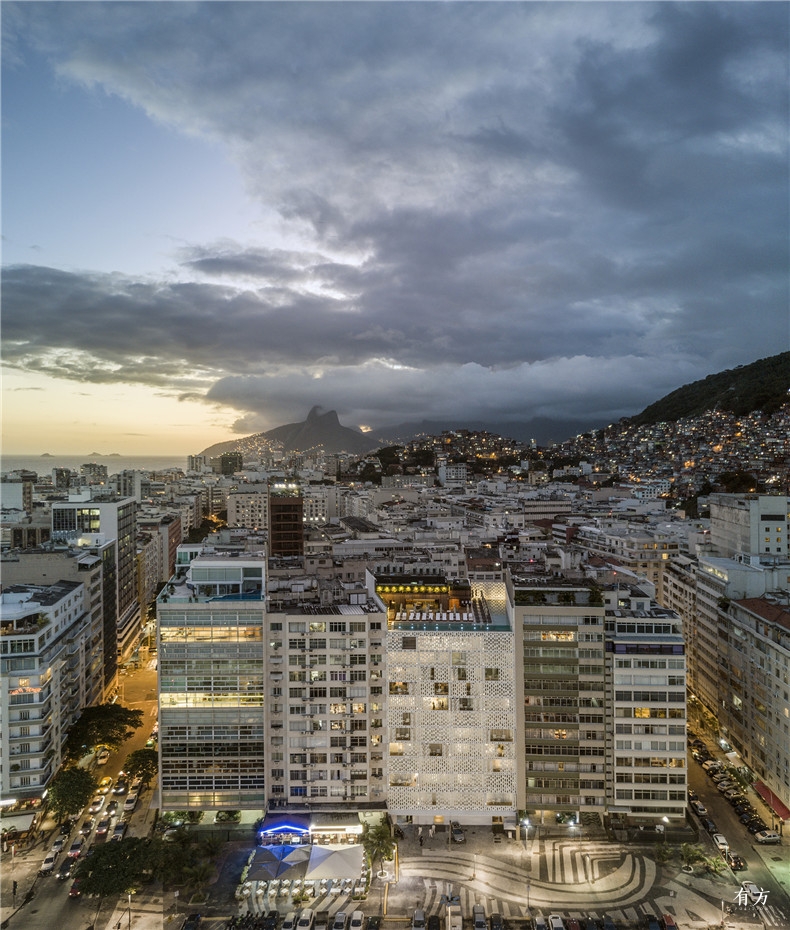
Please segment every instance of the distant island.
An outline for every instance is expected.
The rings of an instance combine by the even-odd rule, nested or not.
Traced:
[[[54,455],[50,453],[44,453],[39,457],[44,457],[49,458],[54,457]]]

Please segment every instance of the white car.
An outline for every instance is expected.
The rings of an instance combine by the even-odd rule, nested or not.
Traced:
[[[134,811],[136,807],[138,800],[138,795],[134,793],[130,793],[126,798],[124,802],[123,809],[123,813],[130,813]]]
[[[747,895],[750,903],[755,904],[763,900],[764,902],[765,892],[757,886],[754,882],[748,881],[743,881],[741,884],[741,891]]]
[[[755,841],[759,844],[781,844],[781,836],[777,832],[769,830],[763,830],[755,834]]]
[[[723,834],[716,833],[712,835],[712,839],[718,850],[723,853],[728,850],[730,845],[726,838]]]
[[[97,765],[105,765],[109,761],[110,757],[110,751],[105,747],[98,751],[97,755],[96,760]]]
[[[51,850],[44,859],[39,871],[41,875],[46,875],[51,874],[55,867],[57,857],[57,853]]]

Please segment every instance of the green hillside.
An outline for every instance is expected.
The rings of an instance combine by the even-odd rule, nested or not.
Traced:
[[[768,414],[773,413],[790,400],[790,351],[712,375],[677,389],[649,406],[639,414],[626,421],[635,425],[647,425],[664,421],[676,421],[682,418],[700,415],[711,409],[719,409],[742,415],[758,410]]]

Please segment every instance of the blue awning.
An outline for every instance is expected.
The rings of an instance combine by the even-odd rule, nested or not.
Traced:
[[[260,834],[305,834],[309,832],[310,822],[310,815],[302,813],[272,812],[266,814],[259,830]]]

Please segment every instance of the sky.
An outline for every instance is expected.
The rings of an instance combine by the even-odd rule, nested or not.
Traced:
[[[557,439],[631,415],[684,383],[790,349],[788,274],[788,7],[787,3],[503,2],[4,2],[2,15],[2,446],[4,453],[196,453],[212,443],[303,420],[313,406],[336,410],[342,425],[366,429],[425,420],[519,425],[538,417],[555,422]]]

